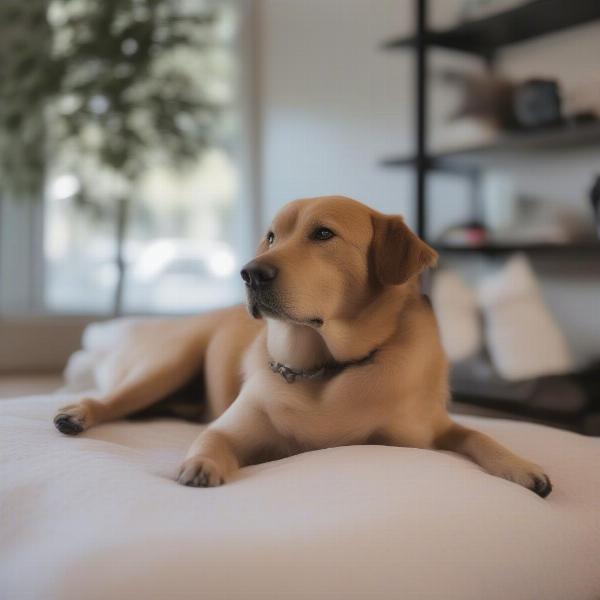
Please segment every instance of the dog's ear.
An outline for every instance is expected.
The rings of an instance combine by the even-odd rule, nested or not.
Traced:
[[[371,266],[377,280],[384,285],[396,285],[401,284],[420,273],[425,269],[436,264],[438,256],[437,252],[411,231],[400,216],[373,215],[373,237],[371,245]]]

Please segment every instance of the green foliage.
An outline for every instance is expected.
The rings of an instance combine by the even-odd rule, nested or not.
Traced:
[[[44,124],[44,99],[46,95],[55,94],[59,77],[54,75],[55,64],[51,58],[51,32],[45,17],[45,2],[38,0],[22,3],[17,0],[4,0],[0,5],[0,186],[23,195],[30,195],[39,190],[43,176],[45,159],[44,154],[45,129]]]
[[[1,0],[0,5],[0,187],[14,195],[39,197],[48,162],[66,162],[83,177],[82,198],[92,198],[97,191],[86,185],[85,173],[100,170],[121,181],[121,190],[135,182],[153,161],[178,165],[197,157],[210,141],[219,108],[203,84],[194,74],[194,61],[216,45],[214,34],[217,10],[198,0]]]

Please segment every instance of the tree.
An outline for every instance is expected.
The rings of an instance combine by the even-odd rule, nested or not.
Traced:
[[[219,115],[219,105],[210,95],[209,86],[195,75],[195,61],[203,59],[218,42],[215,33],[219,12],[216,3],[191,0],[3,0],[0,4],[0,184],[3,192],[17,198],[40,198],[48,165],[53,161],[62,161],[77,173],[81,184],[75,196],[83,209],[93,210],[99,217],[112,219],[116,226],[116,259],[119,275],[115,296],[115,312],[120,313],[126,265],[123,256],[123,243],[126,233],[132,187],[152,164],[170,163],[181,169],[210,145]],[[99,191],[92,183],[89,174],[101,173],[110,184]]]

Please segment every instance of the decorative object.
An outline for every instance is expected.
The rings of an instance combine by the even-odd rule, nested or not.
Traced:
[[[566,341],[559,327],[544,303],[536,278],[526,257],[520,254],[512,257],[500,271],[484,279],[479,286],[478,297],[485,319],[486,343],[493,362],[500,375],[510,381],[567,373],[573,369],[573,361]]]
[[[458,87],[461,91],[462,96],[459,106],[450,116],[450,120],[465,118],[474,118],[479,119],[501,130],[527,129],[555,125],[562,121],[560,88],[558,82],[551,80],[531,79],[518,83],[492,73],[480,74],[444,69],[440,74],[442,81]]]
[[[470,221],[465,223],[460,223],[447,228],[439,238],[439,242],[449,246],[458,246],[479,247],[485,244],[488,240],[488,232],[486,227],[480,221]]]
[[[522,127],[529,128],[553,125],[559,123],[561,119],[561,101],[559,85],[555,80],[531,79],[515,86],[513,93],[512,104],[517,123]]]
[[[458,108],[450,115],[450,119],[454,120],[467,117],[480,119],[498,129],[510,129],[516,126],[513,104],[514,84],[507,79],[490,74],[474,74],[445,68],[440,74],[443,82],[456,86],[461,90],[462,98]]]
[[[432,288],[432,302],[440,330],[442,344],[447,356],[451,363],[461,362],[477,354],[482,346],[482,337],[481,322],[476,295],[473,289],[469,287],[457,272],[450,270],[441,270],[434,276]]]
[[[591,241],[593,234],[590,230],[589,219],[574,202],[570,203],[553,204],[543,197],[538,197],[521,194],[516,194],[512,203],[507,196],[507,215],[512,204],[512,220],[507,220],[500,226],[490,227],[488,242],[495,242],[513,244],[546,244],[565,245],[572,243]]]

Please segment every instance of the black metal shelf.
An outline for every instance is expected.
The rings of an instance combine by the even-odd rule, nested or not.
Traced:
[[[464,246],[440,243],[432,245],[439,253],[453,254],[501,255],[520,251],[544,255],[557,255],[561,254],[570,255],[600,255],[600,242],[577,242],[565,244],[553,243],[522,244],[510,243],[505,244],[499,243],[492,243],[476,246]]]
[[[432,30],[427,25],[429,0],[414,0],[415,12],[414,35],[392,39],[382,46],[387,49],[413,49],[415,58],[414,83],[414,152],[405,156],[393,156],[381,161],[383,165],[394,167],[413,167],[416,175],[415,197],[416,231],[423,239],[427,235],[427,190],[428,176],[433,169],[465,174],[471,178],[474,192],[479,188],[481,166],[487,157],[498,157],[502,152],[523,153],[533,150],[545,153],[571,147],[600,145],[600,121],[562,123],[556,126],[532,131],[516,131],[499,134],[494,140],[469,146],[432,151],[427,145],[429,124],[427,109],[429,96],[428,51],[433,47],[461,51],[484,59],[491,68],[498,51],[509,45],[564,30],[600,19],[600,0],[532,0],[526,4],[485,18],[462,23],[444,30]],[[480,246],[459,246],[441,243],[435,247],[439,252],[469,255],[497,255],[517,251],[536,253],[541,256],[576,258],[600,256],[600,242],[595,243],[590,241],[567,244],[537,244],[491,243]],[[454,395],[456,400],[488,408],[494,408],[529,418],[544,418],[556,424],[569,425],[575,429],[584,429],[587,410],[569,417],[556,414],[542,414],[518,403],[509,404],[505,401],[470,393]],[[600,412],[596,406],[594,416]]]
[[[505,152],[549,151],[577,147],[582,147],[597,145],[600,151],[600,120],[564,123],[553,127],[527,131],[517,131],[500,134],[490,142],[468,146],[450,148],[432,153],[426,158],[426,168],[452,171],[461,170],[461,161],[464,169],[464,162],[475,155],[479,158],[494,154]],[[385,158],[381,162],[382,166],[395,167],[415,166],[416,157],[412,155]]]
[[[505,46],[559,31],[592,21],[600,18],[600,2],[596,0],[534,0],[528,3],[486,18],[465,22],[445,30],[428,30],[424,32],[425,44],[465,52],[489,58],[498,50]],[[408,36],[392,39],[382,45],[385,49],[411,48],[417,44],[417,36]]]
[[[533,131],[514,131],[500,134],[492,141],[469,146],[432,151],[427,148],[428,124],[427,106],[428,102],[427,51],[432,45],[465,51],[481,55],[491,64],[496,50],[507,45],[546,34],[556,32],[600,19],[600,0],[533,0],[521,6],[482,19],[469,21],[443,31],[435,31],[427,28],[428,0],[415,0],[415,35],[397,39],[385,44],[386,48],[408,47],[415,51],[415,150],[411,155],[387,157],[379,164],[392,167],[413,167],[416,175],[415,198],[417,222],[416,231],[421,237],[425,236],[427,228],[427,172],[438,170],[465,175],[471,179],[475,201],[478,192],[481,168],[485,165],[485,158],[500,152],[548,151],[562,148],[600,144],[600,121],[567,122],[551,127]]]

